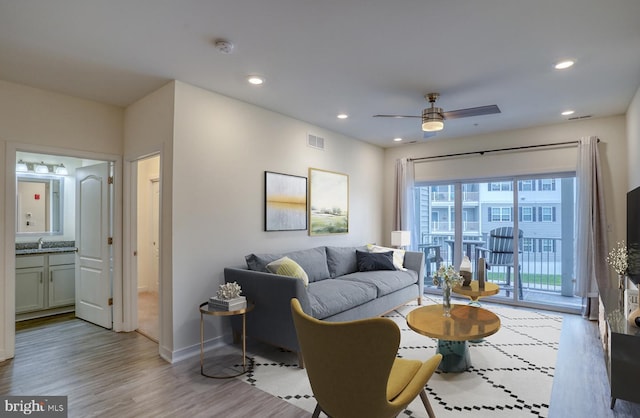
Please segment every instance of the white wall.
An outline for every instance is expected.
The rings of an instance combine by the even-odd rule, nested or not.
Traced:
[[[135,161],[153,154],[160,154],[160,206],[161,218],[160,233],[161,237],[160,295],[161,301],[159,342],[161,355],[168,360],[172,359],[173,345],[172,250],[172,173],[174,122],[174,108],[175,82],[171,82],[126,108],[124,130],[125,142],[125,177],[129,176],[131,181],[135,181],[136,177],[132,175],[130,165]],[[133,266],[132,254],[135,249],[129,247],[133,237],[129,234],[134,230],[131,226],[132,221],[130,212],[124,212],[124,259],[125,265]],[[123,272],[124,282],[133,285],[124,289],[125,311],[131,305],[130,300],[138,294],[129,270]],[[125,183],[124,198],[124,208],[131,208],[129,183]],[[124,329],[133,329],[133,324],[126,324]]]
[[[0,241],[0,286],[2,293],[0,312],[0,360],[13,356],[13,338],[14,316],[13,312],[15,264],[14,249],[14,229],[13,218],[7,221],[7,216],[13,216],[14,211],[12,206],[9,214],[7,205],[14,205],[15,199],[15,155],[14,150],[24,150],[34,152],[52,153],[57,150],[91,154],[102,153],[113,155],[122,155],[123,147],[123,109],[113,106],[76,98],[0,80],[0,160],[4,169],[0,171],[0,234],[4,239]],[[9,147],[13,152],[7,153]]]
[[[628,167],[628,191],[632,190],[640,186],[640,87],[636,92],[636,93],[628,109],[626,117],[627,127],[627,145],[628,151],[627,155]]]
[[[362,244],[381,239],[382,172],[383,152],[381,148],[342,136],[249,104],[176,81],[174,154],[173,165],[173,258],[174,346],[176,351],[196,346],[199,340],[199,317],[197,306],[216,292],[223,279],[223,267],[244,265],[244,255],[254,252],[276,252],[294,250],[322,245],[343,245]],[[309,166],[348,174],[350,182],[350,232],[345,235],[309,237],[306,231],[264,232],[264,170],[308,177]],[[325,137],[326,151],[320,151],[306,146],[306,136],[310,132]],[[225,332],[222,321],[207,321],[215,324],[207,331],[207,339]]]
[[[597,136],[602,141],[599,146],[602,166],[608,224],[610,225],[609,242],[615,243],[626,235],[626,207],[624,203],[627,189],[627,149],[625,119],[623,115],[611,117],[567,122],[534,128],[508,131],[470,137],[441,140],[429,140],[424,143],[386,149],[384,167],[385,178],[384,189],[386,198],[384,205],[384,230],[390,231],[393,224],[393,183],[396,159],[403,157],[418,158],[438,155],[530,145],[574,141],[584,136]],[[517,163],[534,167],[542,172],[552,172],[562,169],[568,162],[554,156],[556,152],[560,155],[566,155],[567,148],[550,154],[550,151],[531,151],[509,154],[510,158]],[[457,179],[462,171],[466,173],[465,158],[455,160],[449,160],[449,164],[437,164],[437,172],[433,173],[433,177]],[[495,160],[489,153],[484,156],[472,157],[470,164],[479,165],[484,173],[496,172],[502,174],[499,166],[494,168]]]

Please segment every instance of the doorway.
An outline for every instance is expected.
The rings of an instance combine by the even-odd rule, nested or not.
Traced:
[[[73,246],[80,248],[77,201],[79,196],[91,194],[95,189],[78,191],[76,181],[78,171],[96,164],[106,164],[108,174],[104,175],[107,192],[101,198],[108,203],[109,209],[102,211],[108,219],[106,226],[108,237],[107,250],[102,252],[106,272],[104,278],[109,284],[104,287],[109,294],[99,296],[106,301],[102,306],[109,311],[107,328],[117,331],[123,331],[122,312],[122,257],[121,242],[122,220],[121,213],[113,209],[122,206],[122,159],[117,155],[71,150],[38,145],[7,143],[6,160],[7,167],[15,167],[15,175],[8,170],[5,194],[16,198],[5,199],[5,225],[12,226],[5,229],[5,271],[3,287],[12,290],[5,295],[2,313],[4,327],[0,327],[2,331],[4,344],[1,349],[2,359],[12,358],[15,354],[15,342],[16,320],[36,318],[42,316],[35,310],[48,310],[42,314],[53,315],[77,311],[73,294],[67,298],[69,292],[76,293],[77,285],[74,281],[79,275],[73,269],[78,265],[74,251],[65,251],[46,257],[41,257],[36,261],[44,261],[36,266],[42,278],[42,292],[36,293],[43,302],[27,312],[20,308],[20,317],[17,316],[16,296],[19,291],[17,269],[30,267],[17,262],[18,256],[26,256],[30,244],[35,244],[35,249]],[[19,180],[25,178],[40,178],[48,179],[51,192],[29,194],[29,199],[44,200],[44,221],[39,222],[35,210],[19,206]],[[43,226],[36,231],[19,231],[18,222],[29,223],[30,226]],[[85,232],[96,228],[85,228]],[[36,220],[33,225],[30,219]],[[88,249],[96,249],[90,245]]]
[[[160,240],[160,157],[156,155],[139,161],[137,165],[137,208],[136,212],[137,222],[137,247],[136,251],[137,291],[137,326],[136,331],[156,342],[159,341],[160,294],[159,290]]]

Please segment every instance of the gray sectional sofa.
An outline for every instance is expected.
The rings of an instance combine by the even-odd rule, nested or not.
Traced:
[[[305,312],[318,319],[329,321],[346,321],[379,316],[416,299],[420,305],[423,292],[424,268],[424,253],[405,251],[403,262],[404,269],[377,270],[375,266],[363,267],[362,258],[366,257],[367,247],[339,247],[324,246],[281,254],[251,254],[246,257],[247,267],[224,268],[225,282],[236,282],[242,287],[242,294],[255,303],[255,309],[246,316],[246,336],[298,353],[299,363],[303,367],[290,308],[290,300],[297,297]],[[298,264],[308,276],[308,286],[299,278],[270,273],[266,265],[287,255]],[[240,318],[232,317],[233,334],[238,336],[241,330]]]

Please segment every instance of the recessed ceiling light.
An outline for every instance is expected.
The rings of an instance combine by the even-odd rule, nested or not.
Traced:
[[[397,137],[392,140],[395,142],[399,142],[403,140],[403,138]]]
[[[556,69],[560,70],[569,68],[574,65],[575,62],[572,60],[563,60],[565,61],[561,61],[555,64],[555,69]]]
[[[265,80],[264,79],[263,77],[255,75],[251,75],[247,77],[248,82],[251,84],[255,85],[259,85],[263,84]]]
[[[561,115],[566,116],[571,115],[575,113],[575,111],[571,110],[566,110],[561,113]]]
[[[344,113],[340,113],[342,114],[338,114],[337,117],[337,118],[342,119],[347,119],[348,117],[348,115]]]

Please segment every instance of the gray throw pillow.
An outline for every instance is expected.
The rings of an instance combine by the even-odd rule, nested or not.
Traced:
[[[354,247],[333,247],[327,246],[326,249],[327,263],[330,277],[333,278],[356,272],[358,271],[356,256],[356,250],[367,251],[366,246]]]

